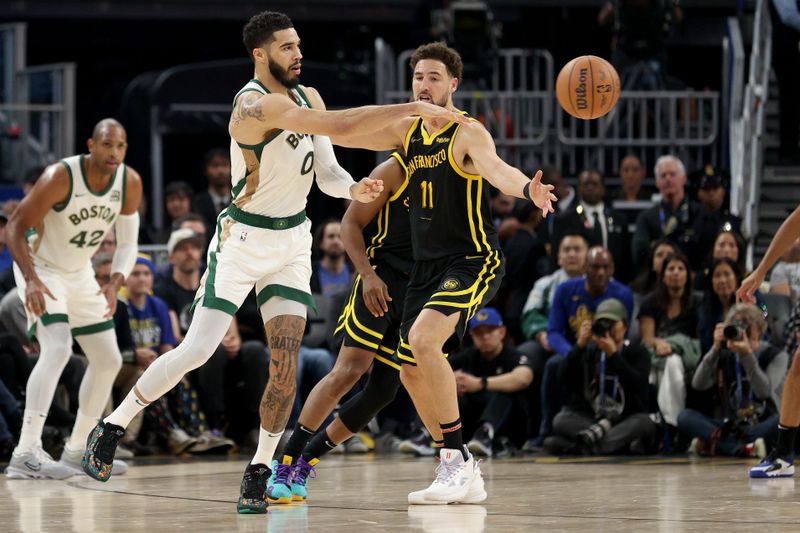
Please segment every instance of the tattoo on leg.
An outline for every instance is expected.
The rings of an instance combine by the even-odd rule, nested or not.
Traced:
[[[283,431],[290,415],[296,391],[296,371],[301,340],[305,329],[305,319],[301,317],[292,315],[282,315],[271,319],[266,325],[266,335],[269,343],[270,353],[270,376],[260,404],[261,426],[268,431],[273,432]]]

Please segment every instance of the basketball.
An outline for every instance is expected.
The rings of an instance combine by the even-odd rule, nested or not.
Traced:
[[[607,61],[597,56],[588,55],[575,58],[570,61],[561,69],[556,81],[556,94],[558,102],[565,111],[574,117],[585,120],[598,118],[607,114],[618,101],[620,94],[620,82],[618,74],[614,67]]]

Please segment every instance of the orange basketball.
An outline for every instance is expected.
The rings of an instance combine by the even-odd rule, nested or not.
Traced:
[[[559,103],[566,112],[579,119],[593,119],[601,117],[608,113],[618,101],[620,94],[620,82],[618,74],[614,67],[607,61],[597,56],[587,55],[578,57],[570,61],[561,69],[556,81],[556,95]]]

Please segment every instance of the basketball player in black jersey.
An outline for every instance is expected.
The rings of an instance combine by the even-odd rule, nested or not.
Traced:
[[[287,503],[307,500],[307,481],[314,467],[324,455],[362,429],[379,411],[393,400],[400,385],[400,364],[395,354],[397,348],[405,294],[413,264],[411,244],[406,166],[397,152],[373,170],[369,178],[382,180],[385,189],[373,203],[352,202],[342,221],[341,232],[345,247],[358,273],[336,328],[336,344],[343,343],[332,371],[315,386],[305,403],[297,424],[283,451],[283,456],[268,483],[267,494],[271,503]],[[371,365],[373,369],[366,387],[342,406],[337,417],[327,428],[319,429],[338,403]],[[420,415],[436,440],[441,441],[441,434],[433,406],[427,401],[415,401]],[[413,400],[425,392],[420,378],[406,383]]]
[[[335,143],[345,145],[366,145],[377,150],[398,149],[405,154],[409,183],[411,235],[415,262],[407,291],[398,355],[403,363],[400,377],[421,376],[443,433],[444,446],[440,452],[441,463],[435,480],[426,490],[409,493],[409,503],[445,503],[469,501],[483,484],[479,468],[463,444],[454,375],[443,355],[459,346],[470,317],[495,295],[504,271],[504,261],[490,214],[488,182],[507,194],[533,201],[546,215],[552,211],[553,186],[541,184],[541,170],[530,180],[520,171],[502,161],[487,130],[477,121],[461,124],[408,118],[394,123],[366,138],[359,136],[333,138]],[[431,43],[418,48],[411,57],[414,100],[430,102],[454,111],[452,96],[459,84],[463,68],[459,53],[441,43]]]

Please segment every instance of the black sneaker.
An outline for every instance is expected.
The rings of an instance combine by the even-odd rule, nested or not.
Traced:
[[[268,502],[266,494],[267,482],[271,475],[271,471],[265,464],[249,464],[246,469],[244,475],[241,485],[239,499],[237,505],[237,512],[241,514],[263,514],[267,513]]]
[[[125,431],[122,427],[112,424],[106,424],[101,420],[91,433],[87,441],[87,447],[82,459],[82,466],[85,473],[97,480],[105,482],[109,479],[111,475],[116,448],[120,439],[124,436]]]

